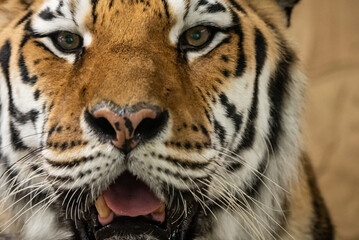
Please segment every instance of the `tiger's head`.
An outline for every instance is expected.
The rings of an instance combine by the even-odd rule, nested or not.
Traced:
[[[232,239],[230,234],[250,232],[250,236],[261,236],[254,228],[257,224],[249,212],[249,205],[261,200],[259,192],[268,192],[265,186],[273,184],[267,178],[284,188],[288,183],[288,175],[294,174],[295,159],[299,152],[299,119],[301,108],[302,77],[297,67],[297,58],[287,41],[286,32],[290,12],[296,1],[253,0],[36,0],[3,29],[0,37],[1,151],[4,187],[8,188],[3,203],[16,201],[15,207],[7,208],[11,219],[0,226],[0,231],[19,221],[23,226],[21,235],[25,239],[51,239],[67,239],[74,236],[83,239],[215,239]],[[271,192],[276,196],[284,195],[283,189],[275,188]],[[276,201],[270,201],[269,206],[278,207]],[[274,173],[279,168],[284,172]]]

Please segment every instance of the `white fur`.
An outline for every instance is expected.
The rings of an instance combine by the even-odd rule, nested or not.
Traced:
[[[58,227],[61,224],[57,218],[57,214],[51,210],[44,212],[42,210],[38,211],[40,208],[35,208],[32,214],[29,214],[28,219],[23,227],[22,238],[28,240],[36,240],[40,239],[47,240],[67,240],[71,238],[73,234],[69,231]]]

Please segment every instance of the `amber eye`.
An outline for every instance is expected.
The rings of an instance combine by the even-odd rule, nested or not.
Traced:
[[[198,47],[202,46],[207,43],[211,36],[211,32],[210,32],[209,28],[208,28],[204,26],[196,26],[198,27],[194,27],[186,31],[185,36],[186,40],[189,46]]]
[[[60,33],[59,31],[55,37],[55,40],[57,45],[60,49],[61,50],[65,52],[73,52],[79,50],[81,47],[82,49],[82,39],[79,35],[69,32],[65,31],[61,31]]]

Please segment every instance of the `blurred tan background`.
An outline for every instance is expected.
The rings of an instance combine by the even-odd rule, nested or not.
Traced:
[[[338,240],[359,240],[359,0],[302,0],[294,11],[291,30],[295,35],[299,51],[300,51],[309,80],[306,109],[304,138],[306,149],[312,159],[318,178],[320,187],[329,208],[336,227]]]

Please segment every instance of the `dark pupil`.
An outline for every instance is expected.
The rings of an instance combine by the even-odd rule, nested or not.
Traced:
[[[192,37],[194,40],[198,40],[201,39],[201,32],[200,31],[196,31],[192,33]]]
[[[65,38],[66,43],[70,45],[74,42],[74,38],[70,35],[66,35]]]

